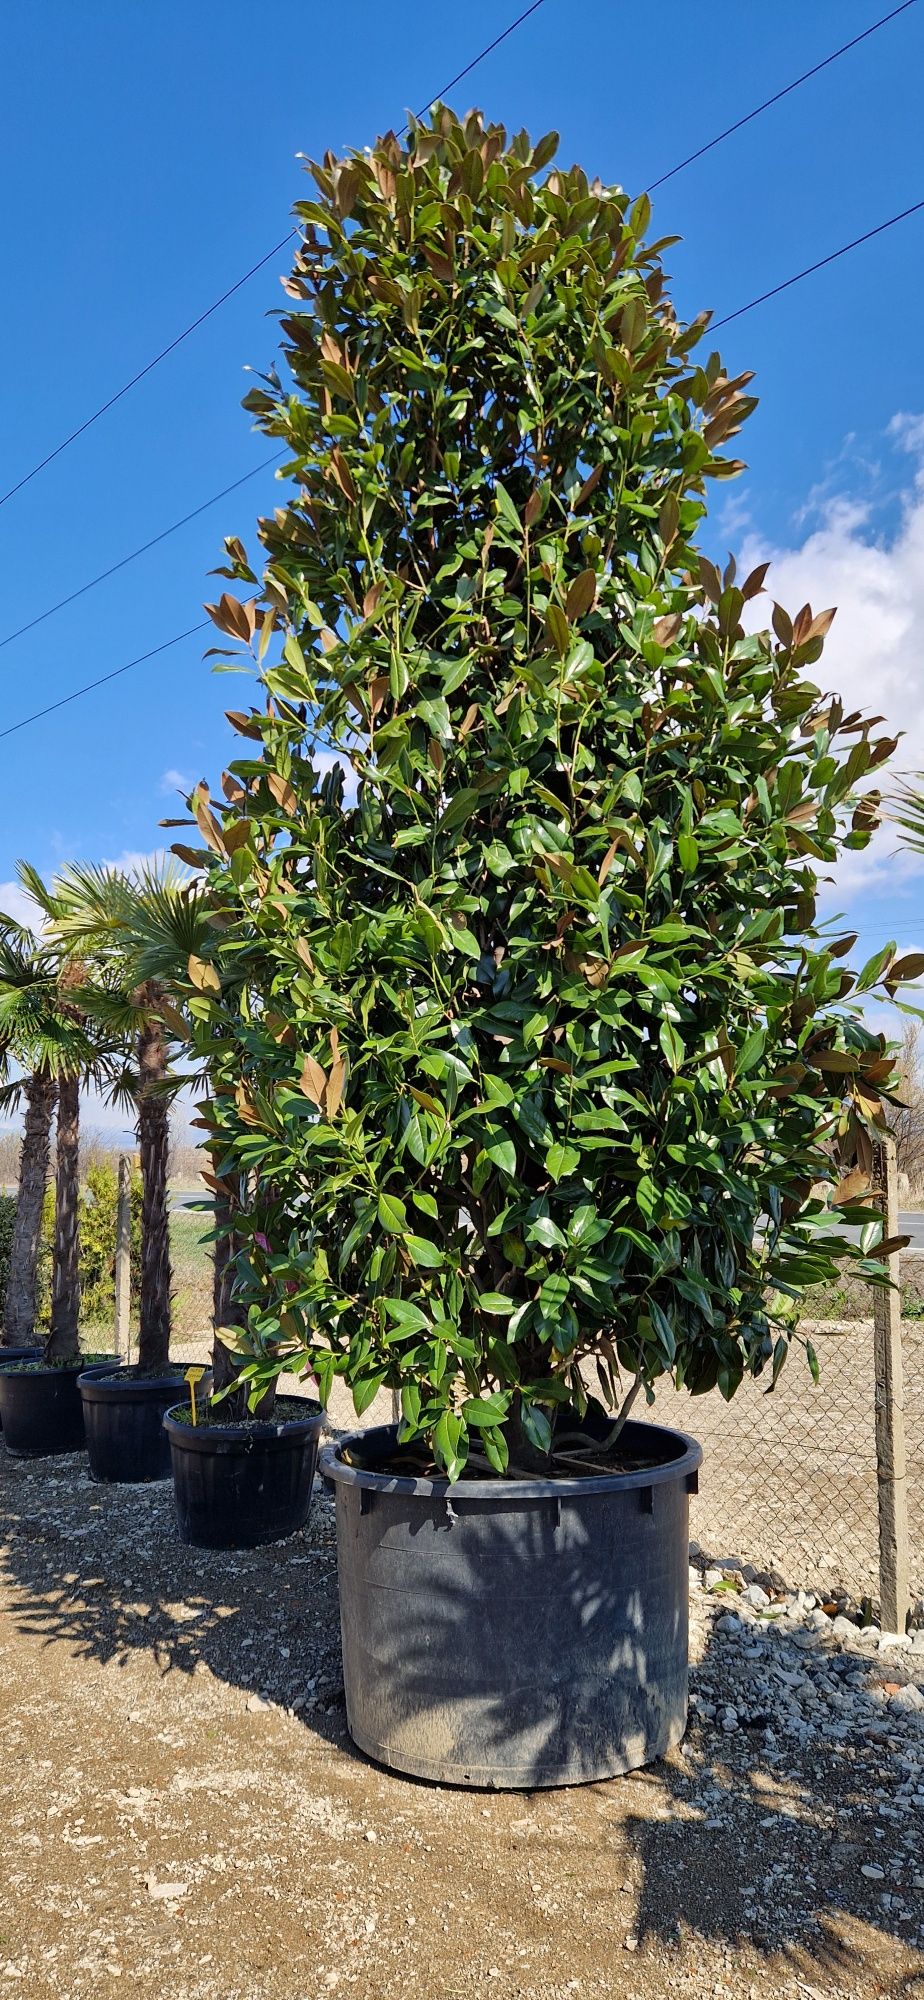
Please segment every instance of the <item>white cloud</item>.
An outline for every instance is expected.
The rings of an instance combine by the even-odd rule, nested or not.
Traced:
[[[892,419],[888,427],[888,435],[896,440],[901,447],[916,457],[919,461],[917,475],[920,484],[924,479],[924,415],[905,412],[898,412]]]
[[[884,716],[889,733],[902,735],[892,763],[883,771],[884,789],[890,789],[898,773],[924,769],[924,531],[924,417],[900,413],[889,426],[889,437],[914,459],[913,484],[899,496],[898,520],[889,532],[877,532],[865,492],[813,495],[812,510],[818,524],[799,542],[769,550],[751,530],[740,553],[739,573],[745,575],[761,561],[772,561],[766,589],[793,614],[808,601],[816,612],[835,605],[838,613],[814,675],[825,690],[841,694],[849,707]],[[837,873],[838,894],[887,883],[894,888],[924,867],[922,858],[898,851],[896,831],[885,826],[864,853],[846,856]],[[766,620],[767,597],[761,597],[752,606],[757,624]]]
[[[164,794],[173,794],[179,792],[184,800],[191,792],[196,782],[194,778],[187,773],[174,768],[169,768],[162,773],[159,790]]]
[[[146,852],[141,850],[125,850],[118,856],[104,858],[100,865],[105,869],[117,871],[134,879],[153,869],[161,869],[168,865],[180,872],[181,864],[163,846]]]
[[[11,918],[16,922],[31,930],[36,930],[40,927],[42,919],[39,908],[17,880],[0,883],[0,913]]]

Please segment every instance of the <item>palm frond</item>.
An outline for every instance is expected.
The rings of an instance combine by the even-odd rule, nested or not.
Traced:
[[[70,864],[55,881],[53,932],[66,949],[101,953],[120,963],[122,984],[133,987],[156,981],[169,985],[186,980],[188,959],[202,947],[208,928],[206,905],[201,891],[172,860],[142,865],[132,877],[97,864]]]
[[[890,804],[889,819],[900,828],[901,845],[913,852],[924,853],[924,772],[912,773],[912,779],[899,785]]]
[[[22,859],[17,862],[17,874],[23,888],[50,921],[54,918],[56,906],[55,890],[47,885],[38,870],[30,863]]]

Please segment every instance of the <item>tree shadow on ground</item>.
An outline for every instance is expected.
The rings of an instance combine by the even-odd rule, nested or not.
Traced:
[[[924,2000],[924,1842],[922,1836],[923,1807],[897,1798],[900,1755],[911,1747],[924,1759],[924,1730],[915,1723],[903,1738],[872,1718],[861,1690],[846,1687],[836,1719],[850,1731],[842,1743],[816,1735],[767,1746],[761,1727],[724,1733],[718,1720],[706,1724],[693,1712],[682,1749],[630,1782],[643,1807],[629,1813],[625,1826],[636,1854],[641,1887],[636,1928],[640,1945],[679,1946],[682,1940],[708,1940],[732,1949],[740,1963],[773,1963],[780,1990],[811,2000],[816,1996],[882,1994],[893,2000]],[[696,1678],[722,1671],[720,1637],[709,1636]],[[755,1712],[766,1707],[766,1692],[758,1683],[751,1692]]]
[[[482,1825],[510,1839],[512,1870],[522,1870],[515,1843],[548,1840],[550,1871],[561,1871],[563,1832],[582,1895],[619,1915],[618,1855],[634,1857],[625,1929],[638,1939],[638,1973],[649,1956],[694,1966],[699,1945],[728,1954],[730,1992],[747,2000],[750,1979],[768,1980],[795,2000],[888,1993],[890,2000],[924,2000],[924,1954],[914,1948],[914,1934],[924,1919],[924,1896],[912,1883],[921,1871],[920,1811],[903,1809],[883,1818],[877,1798],[893,1769],[888,1743],[870,1738],[857,1696],[856,1727],[844,1745],[823,1740],[768,1752],[760,1729],[724,1736],[719,1725],[693,1720],[684,1748],[631,1779],[524,1796],[441,1792],[440,1807],[452,1839]],[[104,1488],[90,1482],[83,1458],[18,1463],[0,1452],[0,1539],[7,1620],[44,1647],[64,1646],[71,1657],[155,1675],[210,1673],[234,1689],[297,1710],[305,1729],[352,1758],[343,1705],[333,1508],[324,1488],[318,1485],[307,1529],[285,1542],[252,1551],[187,1550],[177,1539],[171,1486]],[[649,1992],[625,1959],[599,1991]],[[712,1636],[703,1666],[716,1662],[723,1640]],[[883,1867],[883,1877],[863,1877],[863,1864]]]
[[[105,1666],[128,1667],[134,1662],[181,1675],[209,1673],[246,1694],[296,1709],[322,1737],[346,1746],[336,1584],[336,1547],[332,1504],[317,1481],[307,1527],[287,1540],[251,1550],[205,1550],[186,1547],[178,1538],[171,1482],[105,1487],[90,1480],[83,1455],[17,1462],[0,1448],[0,1575],[8,1612],[21,1631],[45,1645],[65,1644],[73,1656]]]

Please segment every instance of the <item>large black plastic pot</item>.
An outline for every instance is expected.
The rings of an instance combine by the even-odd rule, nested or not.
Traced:
[[[164,1413],[184,1395],[183,1369],[177,1368],[160,1376],[140,1376],[129,1370],[103,1375],[91,1371],[82,1375],[79,1384],[90,1473],[98,1481],[110,1483],[139,1483],[167,1479],[171,1476],[171,1446],[163,1424]],[[209,1370],[196,1385],[196,1395],[207,1396],[212,1384]]]
[[[5,1446],[15,1457],[34,1457],[79,1451],[84,1448],[85,1438],[82,1403],[78,1383],[82,1374],[111,1373],[120,1366],[119,1356],[100,1357],[89,1366],[83,1359],[72,1366],[29,1369],[0,1365],[0,1418]]]
[[[277,1398],[273,1419],[230,1424],[209,1422],[207,1405],[195,1427],[179,1418],[177,1410],[168,1410],[163,1420],[171,1451],[175,1501],[181,1540],[194,1546],[218,1548],[249,1548],[288,1537],[304,1525],[309,1512],[323,1413],[320,1405],[307,1399]]]
[[[365,1753],[390,1768],[442,1783],[515,1789],[562,1785],[606,1778],[649,1763],[681,1738],[686,1724],[688,1667],[688,1495],[695,1487],[702,1448],[683,1433],[629,1421],[622,1433],[627,1455],[647,1461],[644,1470],[619,1475],[551,1480],[434,1480],[394,1476],[373,1469],[393,1451],[397,1432],[391,1426],[352,1435],[322,1451],[320,1474],[335,1487],[341,1618],[347,1717],[352,1738]],[[344,1449],[364,1464],[346,1464]]]

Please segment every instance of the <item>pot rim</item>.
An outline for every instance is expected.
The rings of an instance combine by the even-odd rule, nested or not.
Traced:
[[[255,1419],[239,1424],[211,1424],[205,1419],[194,1426],[175,1417],[174,1411],[187,1406],[178,1402],[164,1412],[163,1423],[172,1443],[176,1442],[180,1448],[204,1450],[211,1446],[250,1449],[256,1444],[302,1436],[311,1437],[320,1431],[326,1414],[323,1406],[313,1399],[299,1399],[307,1405],[306,1417],[269,1418]]]
[[[31,1350],[29,1355],[23,1355],[17,1360],[5,1363],[0,1359],[0,1375],[16,1374],[19,1379],[35,1379],[64,1378],[72,1374],[79,1380],[83,1377],[95,1379],[97,1370],[104,1368],[108,1374],[115,1374],[122,1364],[119,1356],[106,1356],[101,1360],[93,1361],[82,1355],[77,1362],[65,1364],[43,1364],[38,1367],[32,1365],[24,1366],[23,1362],[31,1362]],[[43,1351],[40,1347],[35,1353],[38,1359]]]
[[[526,1480],[497,1478],[459,1481],[452,1486],[447,1478],[430,1479],[396,1475],[343,1463],[342,1449],[396,1438],[398,1426],[391,1425],[351,1432],[323,1446],[319,1458],[319,1474],[326,1482],[392,1494],[451,1502],[453,1507],[470,1502],[514,1501],[520,1505],[534,1501],[570,1501],[584,1497],[612,1495],[692,1478],[703,1461],[702,1446],[688,1434],[671,1427],[629,1420],[625,1429],[651,1432],[676,1442],[680,1448],[674,1457],[630,1473],[582,1477]]]
[[[181,1388],[184,1380],[182,1370],[185,1364],[180,1363],[175,1371],[141,1377],[128,1373],[121,1367],[99,1375],[93,1367],[79,1376],[78,1385],[83,1396],[91,1400],[108,1401],[142,1399],[145,1393],[160,1390]]]

